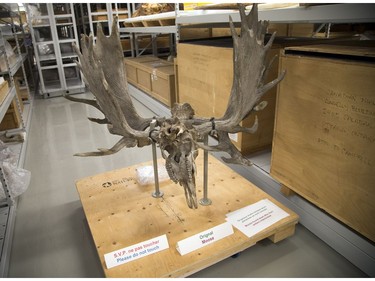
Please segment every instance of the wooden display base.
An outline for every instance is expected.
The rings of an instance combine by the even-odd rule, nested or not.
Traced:
[[[212,156],[209,156],[208,165],[208,197],[213,201],[211,206],[200,206],[194,210],[188,208],[185,199],[183,188],[169,180],[160,183],[160,189],[165,195],[161,198],[153,198],[154,185],[140,186],[136,180],[136,168],[153,164],[150,162],[108,172],[79,180],[76,184],[87,219],[104,272],[107,277],[181,277],[188,276],[211,265],[242,251],[267,237],[275,243],[294,234],[295,226],[299,220],[297,215]],[[232,235],[185,255],[181,256],[176,249],[177,242],[218,225],[224,223],[226,214],[262,200],[268,199],[290,214],[290,215],[250,238],[235,228]],[[169,249],[108,269],[104,260],[104,254],[145,241],[164,234],[168,235]],[[203,197],[203,152],[197,159],[197,194],[198,200]]]

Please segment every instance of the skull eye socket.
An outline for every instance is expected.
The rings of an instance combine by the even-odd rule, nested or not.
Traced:
[[[177,163],[181,162],[180,161],[181,155],[181,153],[177,153],[174,157],[174,161]]]

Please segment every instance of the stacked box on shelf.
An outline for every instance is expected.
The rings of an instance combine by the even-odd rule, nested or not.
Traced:
[[[9,92],[9,86],[7,81],[3,80],[1,84],[0,82],[0,105],[2,104]]]
[[[29,97],[28,92],[26,86],[26,82],[22,72],[21,69],[17,71],[17,73],[13,76],[14,82],[16,89],[17,94],[20,99],[18,99],[22,102],[23,101],[27,101]]]
[[[16,98],[15,96],[7,111],[0,123],[0,131],[19,128],[21,124],[22,120],[18,110],[16,109],[17,103]],[[0,85],[0,105],[1,105],[9,93],[9,86],[7,81],[3,81]],[[22,112],[24,107],[22,102],[18,105],[20,106],[21,113]],[[21,97],[21,96],[19,92],[17,92],[17,97],[18,97],[21,102]]]
[[[17,107],[17,102],[16,97],[14,97],[12,102],[2,120],[0,124],[0,131],[3,131],[7,130],[20,128],[22,121],[21,115],[20,114],[16,107]],[[20,103],[20,108],[22,112],[23,109],[23,105],[24,104]]]
[[[287,188],[291,189],[369,239],[375,242],[375,225],[372,218],[375,213],[375,194],[374,190],[375,174],[375,48],[351,45],[353,46],[336,45],[323,45],[286,48],[280,60],[280,67],[288,72],[283,82],[279,84],[276,107],[276,113],[271,165],[271,175]]]
[[[145,57],[131,58],[125,58],[124,61],[126,69],[128,82],[139,88],[161,102],[170,107],[176,102],[175,93],[175,80],[174,67],[173,63],[151,56],[143,56]]]
[[[108,15],[93,15],[92,18],[93,21],[108,21]],[[98,11],[98,13],[105,12],[105,13],[108,12],[104,9],[98,9],[97,13]]]

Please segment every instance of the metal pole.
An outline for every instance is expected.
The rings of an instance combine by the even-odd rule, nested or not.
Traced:
[[[152,152],[153,160],[154,176],[155,186],[155,190],[152,194],[153,197],[155,198],[159,198],[163,196],[164,194],[164,193],[160,191],[159,187],[158,172],[157,158],[156,149],[156,145],[155,141],[151,138],[151,134],[154,129],[156,124],[156,120],[154,119],[153,119],[150,124],[150,136],[152,143]]]
[[[203,192],[203,198],[199,201],[201,205],[206,206],[211,205],[213,201],[208,198],[208,151],[206,150],[204,150],[204,173]],[[205,135],[204,140],[204,144],[207,145],[208,145],[208,135]]]

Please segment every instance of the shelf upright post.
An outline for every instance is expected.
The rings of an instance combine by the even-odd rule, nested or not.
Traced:
[[[16,33],[14,29],[14,34],[17,48],[18,52],[22,59],[21,67],[26,87],[27,94],[27,98],[30,102],[31,98],[28,80],[26,74],[26,72],[24,64],[24,60],[22,56],[22,53],[18,38],[17,31]],[[21,31],[24,42],[23,43],[25,50],[25,59],[27,59],[28,60],[31,73],[31,76],[33,76],[32,71],[30,64],[28,52],[28,49],[25,43],[25,35],[24,30],[25,29],[21,28]],[[22,26],[22,18],[21,18],[19,10],[19,6],[17,5],[18,12],[18,16],[21,27]]]
[[[14,204],[14,200],[11,195],[9,190],[8,185],[5,178],[4,172],[1,164],[0,167],[0,181],[2,185],[2,187],[4,191],[5,196],[8,206],[12,206]]]

